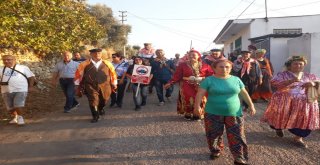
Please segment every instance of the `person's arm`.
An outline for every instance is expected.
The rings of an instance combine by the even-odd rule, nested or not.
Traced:
[[[173,75],[171,79],[168,83],[164,85],[164,88],[167,89],[172,85],[177,82],[183,79],[183,65],[179,65]]]
[[[202,100],[204,96],[207,92],[206,90],[201,88],[202,87],[199,87],[195,98],[194,111],[195,115],[196,115],[200,116],[201,112],[200,113],[201,109],[200,105]]]
[[[51,83],[55,88],[57,85],[57,84],[59,77],[59,73],[58,64],[56,64],[54,68],[52,74]]]
[[[248,104],[249,108],[249,112],[252,117],[256,112],[254,105],[248,93],[245,88],[242,88],[240,91],[240,95],[244,101]]]

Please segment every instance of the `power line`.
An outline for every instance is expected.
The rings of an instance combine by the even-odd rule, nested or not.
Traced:
[[[245,9],[245,10],[240,13],[236,18],[237,20],[250,6],[257,0],[253,0]]]
[[[194,18],[162,18],[146,17],[140,17],[149,20],[154,20],[171,21],[195,21],[200,20],[198,21],[205,20],[213,20],[217,19],[232,18],[237,17],[235,16],[231,16],[227,17],[210,17]],[[287,9],[300,7],[303,6],[311,5],[316,3],[320,3],[320,1],[313,1],[315,2],[305,3],[301,4],[287,7],[280,8],[268,10],[269,11],[275,11]],[[263,11],[259,11],[246,14],[244,14],[245,16],[250,15],[254,15],[260,13],[265,12],[264,9]]]
[[[225,18],[227,18],[227,16],[231,13],[241,4],[243,0],[241,0],[226,14],[223,18],[222,20],[221,18],[217,25],[213,28],[212,27],[213,30],[211,31],[215,31]],[[204,50],[207,50],[211,45],[212,44],[213,44],[212,40],[211,40],[208,45]]]
[[[198,38],[207,38],[205,37],[199,36],[194,34],[185,32],[175,29],[168,27],[158,24],[152,22],[145,19],[141,17],[137,16],[130,12],[127,12],[131,15],[137,18],[154,26],[168,32],[173,33],[177,35],[185,37],[189,39],[191,38],[198,41],[205,43],[208,43],[205,41]]]

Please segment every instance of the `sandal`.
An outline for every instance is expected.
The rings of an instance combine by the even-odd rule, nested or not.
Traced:
[[[213,153],[211,154],[210,155],[210,159],[213,160],[214,160],[220,157],[221,153]]]
[[[297,140],[293,140],[295,141],[295,145],[301,148],[308,148],[308,145],[303,141]]]

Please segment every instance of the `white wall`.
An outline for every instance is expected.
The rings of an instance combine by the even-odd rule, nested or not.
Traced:
[[[249,40],[248,40],[250,37],[250,30],[249,27],[245,28],[240,31],[234,36],[226,41],[225,40],[224,46],[225,50],[224,48],[224,54],[227,55],[229,54],[227,53],[231,53],[230,50],[230,45],[233,41],[233,46],[235,46],[235,40],[239,38],[240,36],[242,40],[242,42],[241,40],[242,44],[241,50],[247,50],[247,46],[251,44]],[[233,49],[234,51],[234,48]]]
[[[310,73],[316,74],[319,78],[320,76],[320,33],[312,33],[311,36],[311,54],[310,65],[311,63]]]
[[[273,66],[274,70],[274,74],[276,74],[284,69],[283,68],[285,62],[288,57],[288,51],[287,42],[288,38],[271,38],[270,41],[270,60]]]
[[[251,38],[258,37],[269,34],[273,34],[273,29],[279,29],[298,28],[302,28],[302,33],[309,33],[320,32],[320,15],[313,15],[311,16],[303,16],[289,17],[285,17],[269,18],[269,21],[267,22],[263,19],[262,18],[256,19],[251,23],[251,32],[250,36]]]
[[[311,34],[304,34],[303,36],[295,38],[288,40],[288,57],[294,55],[302,55],[306,57],[308,62],[308,63],[305,67],[305,71],[310,72],[311,64],[310,62],[312,61],[311,58],[311,43],[312,39],[311,38]]]
[[[289,40],[288,43],[289,55],[303,55],[307,57],[308,63],[305,68],[305,71],[308,72],[315,74],[320,77],[320,33],[310,33],[308,34],[304,34],[303,36]]]

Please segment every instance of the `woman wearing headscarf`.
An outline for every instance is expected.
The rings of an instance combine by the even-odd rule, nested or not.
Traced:
[[[188,53],[188,57],[186,61],[181,63],[177,68],[171,80],[165,86],[165,88],[168,88],[175,83],[180,82],[180,96],[177,102],[177,110],[178,114],[184,114],[185,119],[189,120],[193,119],[194,120],[198,120],[203,118],[203,114],[198,115],[194,114],[193,108],[196,94],[198,89],[199,84],[204,78],[213,74],[211,67],[205,63],[201,62],[201,55],[197,50],[191,49]],[[202,101],[201,108],[203,108],[207,99],[205,97]]]
[[[256,60],[259,64],[259,66],[261,70],[263,76],[262,80],[262,84],[259,84],[254,92],[251,97],[252,97],[252,100],[256,100],[261,99],[268,102],[272,95],[271,84],[270,86],[270,81],[273,75],[273,68],[271,63],[266,57],[265,59],[266,50],[264,49],[259,49],[257,50],[256,51]]]
[[[259,64],[255,59],[251,58],[251,52],[249,51],[242,51],[242,58],[243,58],[242,62],[242,66],[238,73],[238,75],[243,82],[248,92],[250,97],[252,97],[252,95],[256,89],[256,87],[260,84],[262,84],[262,78],[263,78]],[[244,101],[243,103],[245,107],[244,111],[245,110],[249,107],[248,106]]]
[[[285,63],[285,71],[279,73],[271,79],[271,84],[276,90],[273,94],[271,98],[270,102],[262,118],[262,121],[267,122],[271,128],[275,129],[277,136],[282,137],[284,136],[283,129],[288,129],[291,133],[295,135],[294,140],[295,144],[301,147],[307,148],[307,146],[303,140],[303,138],[308,136],[312,131],[320,128],[319,114],[319,110],[317,98],[312,98],[308,97],[308,93],[309,89],[319,89],[319,77],[317,77],[313,74],[302,71],[307,63],[307,60],[302,56],[291,56]]]

